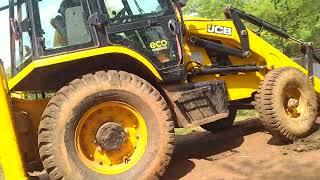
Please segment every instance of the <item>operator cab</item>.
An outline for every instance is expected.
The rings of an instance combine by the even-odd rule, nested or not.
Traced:
[[[90,17],[81,0],[46,0],[42,1],[34,0],[17,0],[16,2],[10,1],[10,12],[11,36],[11,42],[12,56],[12,66],[13,72],[15,75],[34,60],[41,59],[50,56],[86,48],[94,47],[95,45],[86,19]]]
[[[176,36],[179,32],[171,32],[168,28],[168,23],[176,23],[170,21],[176,21],[175,17],[175,13],[171,7],[171,4],[166,0],[151,0],[147,1],[137,0],[125,0],[119,1],[109,0],[105,0],[105,5],[103,11],[107,14],[109,21],[109,26],[106,27],[109,37],[110,42],[116,44],[120,44],[134,49],[147,56],[151,59],[158,60],[154,62],[161,66],[160,63],[167,63],[171,61],[177,61],[178,58],[176,54],[177,46]]]
[[[43,59],[52,56],[94,48],[116,45],[124,46],[134,50],[150,60],[155,67],[161,72],[165,72],[172,68],[178,67],[182,60],[182,42],[181,28],[176,13],[177,9],[174,3],[170,0],[94,0],[90,1],[82,0],[10,0],[10,11],[12,63],[13,74],[17,74],[24,68],[34,60]]]

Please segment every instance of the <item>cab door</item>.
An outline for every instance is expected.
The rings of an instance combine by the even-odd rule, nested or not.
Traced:
[[[101,0],[101,9],[108,19],[105,29],[110,43],[122,45],[130,48],[142,54],[152,62],[157,67],[159,71],[165,71],[174,67],[177,67],[182,59],[181,46],[180,29],[173,6],[169,0]]]

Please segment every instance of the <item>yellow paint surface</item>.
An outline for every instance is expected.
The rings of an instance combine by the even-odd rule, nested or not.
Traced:
[[[154,66],[144,57],[138,53],[128,48],[120,46],[108,46],[106,47],[89,49],[76,52],[72,52],[67,54],[63,54],[55,56],[43,58],[43,59],[36,60],[32,62],[20,72],[15,76],[11,79],[8,82],[10,90],[14,88],[17,84],[25,78],[33,71],[38,68],[44,67],[57,64],[62,63],[73,61],[80,61],[83,59],[100,55],[107,54],[117,53],[120,54],[124,54],[132,57],[146,66],[154,75],[154,76],[160,80],[162,80],[161,76]]]
[[[306,69],[302,67],[277,49],[248,29],[249,40],[250,44],[251,56],[243,59],[237,57],[229,56],[229,58],[233,65],[242,65],[249,64],[261,66],[266,66],[267,70],[254,73],[250,73],[220,76],[214,75],[207,75],[194,77],[192,80],[195,82],[200,81],[206,81],[216,79],[222,79],[226,81],[229,95],[229,100],[237,100],[250,97],[258,88],[261,81],[266,73],[273,69],[283,67],[293,67],[299,69],[307,75],[308,73]],[[194,61],[193,57],[197,57],[202,61],[201,64],[211,66],[212,64],[204,48],[196,47],[189,44],[188,41],[189,37],[193,36],[220,41],[226,46],[236,48],[241,48],[238,34],[232,21],[230,20],[219,20],[199,18],[189,17],[185,17],[185,21],[187,32],[185,39],[186,61]],[[212,33],[208,33],[208,25],[227,27],[232,28],[232,35],[227,35]],[[320,83],[318,78],[314,76],[314,87],[316,92],[320,94]]]
[[[10,101],[8,97],[8,89],[4,71],[2,64],[0,64],[0,143],[1,163],[3,167],[6,180],[21,180],[26,179],[23,163],[15,130],[14,121],[11,110],[11,105]]]

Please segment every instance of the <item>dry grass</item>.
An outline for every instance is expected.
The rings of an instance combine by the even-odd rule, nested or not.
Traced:
[[[5,179],[3,171],[1,164],[0,165],[0,180],[5,180]],[[0,158],[0,163],[1,161],[1,156]]]
[[[5,178],[3,172],[2,167],[0,167],[0,180],[5,180]]]
[[[239,110],[237,113],[236,121],[240,121],[252,118],[258,118],[258,114],[256,110]]]
[[[254,110],[239,110],[237,113],[236,121],[241,121],[246,120],[252,118],[258,118],[258,113]],[[196,127],[194,128],[176,128],[175,130],[175,134],[178,135],[186,135],[194,132],[199,130],[200,127]]]
[[[175,130],[175,134],[178,135],[185,135],[190,134],[199,130],[196,130],[201,127],[197,127],[195,128],[176,128]]]

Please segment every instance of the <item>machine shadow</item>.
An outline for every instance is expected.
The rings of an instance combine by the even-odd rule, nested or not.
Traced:
[[[237,123],[231,128],[227,130],[222,131],[215,133],[211,133],[206,131],[202,132],[196,132],[186,135],[176,135],[176,146],[175,151],[170,164],[165,175],[161,178],[165,180],[169,180],[180,179],[186,175],[194,169],[195,165],[190,159],[204,159],[209,161],[213,161],[223,157],[231,155],[238,152],[234,150],[234,149],[240,146],[244,141],[244,137],[248,135],[263,131],[264,130],[261,124],[259,119],[248,119],[250,120],[242,121]]]

